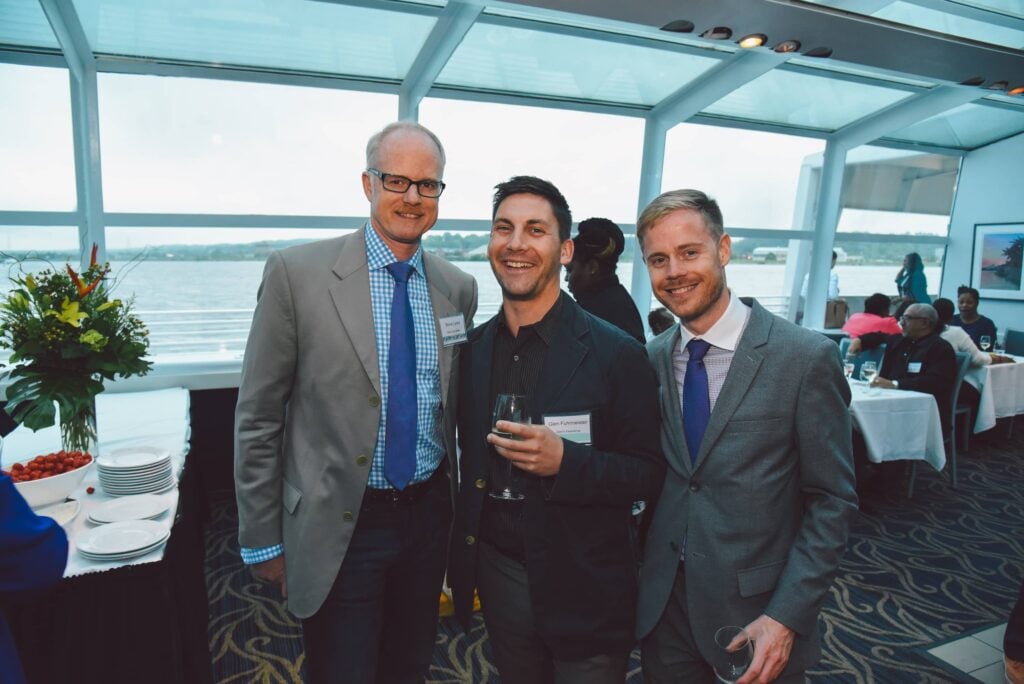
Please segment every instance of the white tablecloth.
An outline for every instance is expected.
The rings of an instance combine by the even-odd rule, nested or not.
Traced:
[[[974,428],[975,434],[994,427],[998,418],[1010,417],[1024,413],[1024,357],[1017,356],[1014,363],[989,365],[971,369],[966,376],[979,390],[981,396]]]
[[[154,391],[133,393],[102,393],[97,398],[97,429],[100,452],[132,446],[153,446],[171,451],[175,476],[180,477],[189,445],[189,393],[184,387]],[[127,561],[97,562],[84,559],[75,550],[75,537],[97,526],[87,520],[90,511],[103,502],[113,498],[105,494],[99,484],[96,469],[93,465],[78,488],[68,498],[80,500],[81,508],[76,518],[65,526],[71,547],[65,577],[107,570],[123,566],[159,561],[163,558],[164,546],[145,555]],[[12,463],[60,449],[59,429],[54,427],[35,432],[23,427],[19,427],[4,438],[3,461],[5,469]],[[178,503],[178,491],[176,487],[162,496],[168,497],[169,510],[156,519],[172,527]],[[90,495],[86,490],[90,485],[96,490]]]
[[[897,460],[925,460],[938,471],[942,470],[946,462],[939,411],[933,395],[912,391],[876,388],[870,389],[860,382],[851,382],[852,397],[850,409],[854,423],[865,439],[869,460],[876,463]]]

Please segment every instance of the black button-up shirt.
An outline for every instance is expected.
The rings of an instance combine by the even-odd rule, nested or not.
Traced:
[[[499,311],[493,347],[489,391],[490,406],[494,407],[498,394],[524,394],[531,418],[536,417],[535,392],[548,349],[550,345],[565,293],[561,293],[553,306],[538,323],[521,326],[517,335],[513,335],[506,323],[503,310]],[[524,500],[506,501],[487,496],[485,500],[481,520],[480,537],[503,553],[521,561],[525,559],[522,526]],[[501,492],[506,486],[524,495],[533,484],[534,477],[518,469],[490,447],[489,480],[488,492]]]

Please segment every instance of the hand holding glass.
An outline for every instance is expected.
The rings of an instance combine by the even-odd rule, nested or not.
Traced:
[[[753,643],[749,635],[744,629],[734,626],[726,626],[717,630],[714,638],[716,647],[712,664],[718,680],[727,684],[733,684],[740,679],[749,667],[753,659],[754,654]]]
[[[525,424],[530,424],[530,416],[527,406],[525,396],[513,394],[499,394],[496,399],[492,423],[492,432],[501,437],[510,439],[514,438],[511,433],[498,431],[496,425],[499,420]],[[493,498],[512,501],[524,499],[524,495],[513,487],[517,472],[511,461],[507,461],[507,476],[504,488],[500,491],[488,493]]]

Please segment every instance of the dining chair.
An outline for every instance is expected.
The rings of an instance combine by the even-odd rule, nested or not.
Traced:
[[[1024,331],[1007,328],[1004,340],[1004,348],[1006,353],[1019,356],[1024,355]]]
[[[971,366],[971,355],[965,352],[955,352],[958,370],[956,381],[953,387],[951,407],[951,430],[948,436],[944,435],[944,443],[949,444],[949,463],[952,488],[957,489],[957,416],[966,414],[968,418],[964,427],[965,431],[970,431],[970,409],[965,407],[966,411],[958,411],[957,404],[961,387],[965,377]],[[963,451],[966,453],[966,446]]]
[[[887,346],[883,344],[876,348],[869,350],[862,350],[859,355],[853,357],[854,368],[853,375],[853,379],[859,379],[861,366],[866,361],[874,361],[880,367]],[[851,341],[848,337],[840,342],[839,347],[841,359],[845,362]]]

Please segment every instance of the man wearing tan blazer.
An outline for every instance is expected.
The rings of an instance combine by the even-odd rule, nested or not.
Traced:
[[[362,184],[371,207],[369,223],[354,234],[281,250],[268,259],[246,350],[236,416],[236,486],[243,557],[259,578],[278,584],[291,612],[303,620],[307,680],[313,682],[417,682],[423,679],[431,659],[452,514],[456,460],[454,435],[458,356],[477,305],[476,283],[469,275],[421,249],[420,238],[436,222],[445,158],[438,138],[417,123],[391,124],[369,140]]]
[[[700,191],[682,190],[663,193],[641,213],[636,229],[656,297],[681,321],[650,342],[647,349],[660,382],[662,445],[669,468],[646,540],[638,607],[638,627],[646,682],[714,682],[715,632],[723,626],[742,626],[754,641],[753,661],[738,684],[803,680],[803,671],[819,657],[817,617],[846,545],[849,525],[857,509],[851,451],[850,394],[833,341],[770,314],[754,301],[739,300],[726,286],[725,269],[732,248],[717,204]]]

